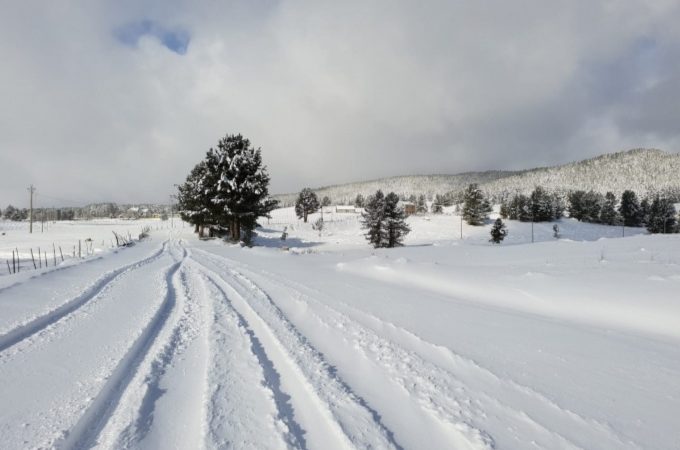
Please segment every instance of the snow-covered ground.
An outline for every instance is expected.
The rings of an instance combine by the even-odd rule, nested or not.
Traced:
[[[96,256],[25,275],[5,275],[0,281],[0,448],[323,448],[505,448],[671,449],[679,446],[680,388],[680,235],[646,236],[642,230],[622,229],[561,220],[561,240],[553,237],[552,224],[535,224],[531,245],[531,224],[508,222],[510,234],[502,246],[488,244],[489,227],[464,227],[461,241],[459,216],[451,214],[409,217],[412,231],[402,248],[373,250],[363,239],[357,215],[325,212],[322,235],[310,225],[295,220],[291,209],[281,209],[258,231],[257,248],[243,248],[216,240],[198,241],[188,226],[152,224],[151,238],[125,250],[104,250]],[[62,239],[109,239],[110,229],[95,235],[96,224],[55,224],[51,231],[69,227]],[[39,235],[9,230],[0,245],[3,259],[7,249],[36,246]],[[279,237],[287,225],[288,239]]]

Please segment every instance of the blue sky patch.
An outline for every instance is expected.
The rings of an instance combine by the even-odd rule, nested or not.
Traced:
[[[183,56],[187,51],[190,40],[190,36],[187,30],[179,28],[170,29],[152,20],[145,19],[140,21],[128,23],[114,30],[114,35],[118,41],[127,46],[131,47],[135,47],[142,36],[152,36],[156,38],[168,49]]]

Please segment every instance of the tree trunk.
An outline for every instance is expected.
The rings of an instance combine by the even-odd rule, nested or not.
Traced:
[[[199,232],[199,225],[197,224],[195,224],[194,232],[197,233]]]
[[[304,217],[304,223],[307,223],[308,214],[307,211],[304,211],[303,215]]]

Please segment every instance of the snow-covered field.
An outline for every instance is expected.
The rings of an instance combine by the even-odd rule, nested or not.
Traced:
[[[309,224],[298,223],[290,209],[281,209],[258,231],[257,248],[242,248],[216,240],[198,241],[187,225],[151,222],[151,238],[123,250],[109,249],[111,231],[139,233],[141,223],[57,223],[44,235],[8,228],[0,243],[0,260],[14,249],[63,244],[90,237],[101,250],[85,259],[0,277],[0,448],[294,448],[525,449],[529,448],[670,449],[680,446],[680,235],[646,236],[642,230],[622,229],[561,220],[561,240],[553,237],[552,224],[535,224],[531,245],[531,223],[508,222],[510,235],[500,247],[488,244],[488,227],[461,227],[458,215],[410,217],[411,232],[403,248],[374,250],[366,244],[356,215],[325,212],[322,235]],[[279,239],[285,225],[289,238]]]

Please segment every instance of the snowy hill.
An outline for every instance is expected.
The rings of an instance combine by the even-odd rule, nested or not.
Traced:
[[[424,194],[430,198],[435,194],[459,191],[470,183],[478,183],[488,194],[497,200],[509,193],[529,193],[535,186],[540,185],[552,191],[592,190],[604,193],[611,191],[619,195],[624,189],[633,189],[639,194],[659,192],[680,198],[680,154],[653,149],[636,149],[630,151],[606,154],[593,158],[557,166],[531,169],[519,171],[500,171],[470,172],[452,175],[424,175],[402,176],[318,188],[314,191],[321,197],[327,196],[336,204],[351,203],[357,194],[370,195],[378,189],[393,191],[401,196],[419,195]],[[286,207],[295,201],[296,193],[274,196]]]

